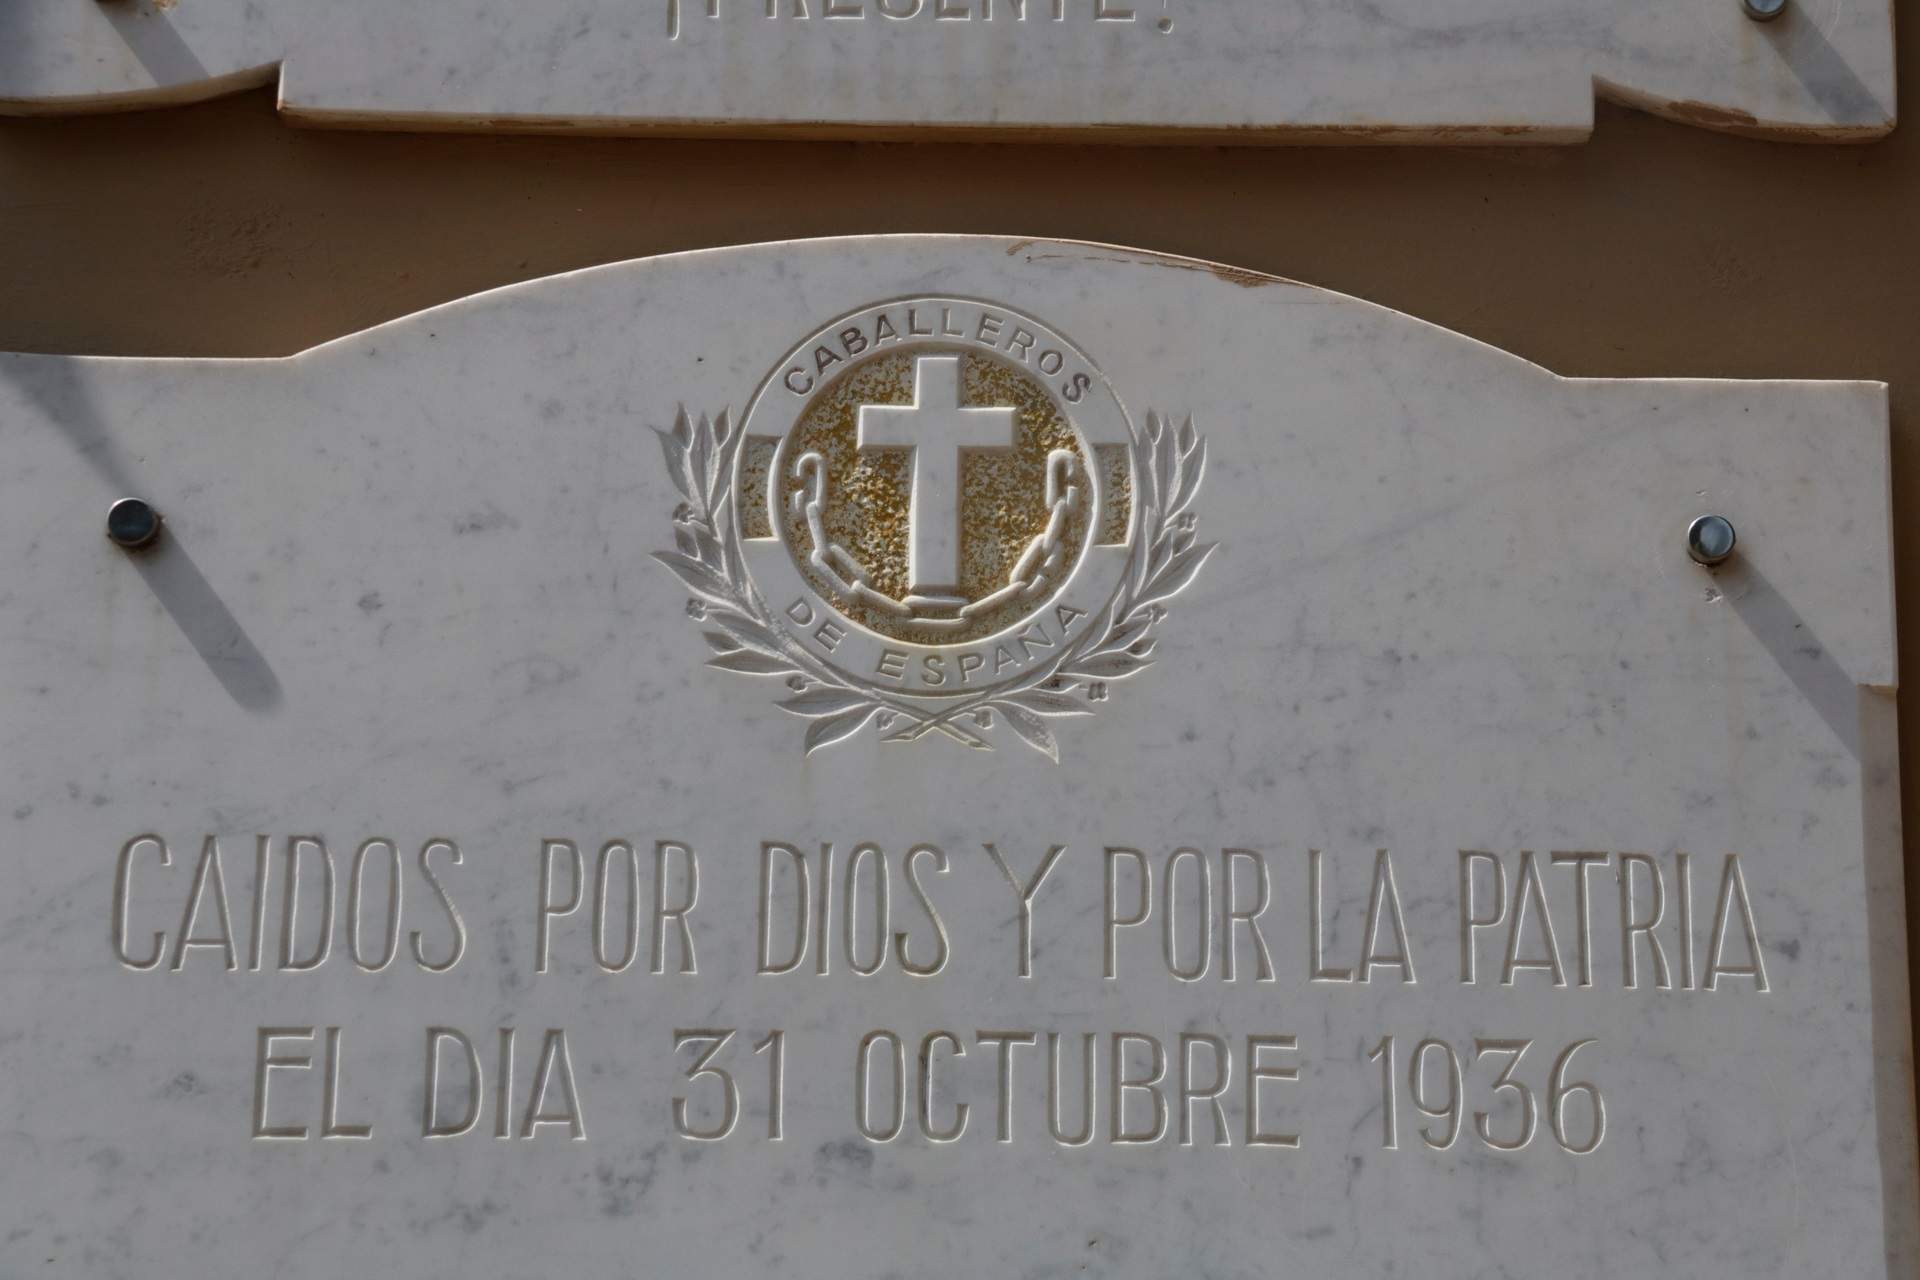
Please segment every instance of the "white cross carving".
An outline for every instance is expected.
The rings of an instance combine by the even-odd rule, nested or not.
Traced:
[[[909,512],[909,589],[917,594],[956,588],[960,577],[960,531],[961,465],[965,450],[989,448],[1012,449],[1019,410],[1011,406],[969,407],[961,404],[960,357],[956,355],[918,356],[914,371],[914,403],[910,406],[862,405],[857,414],[858,449],[905,447],[912,449],[912,482]]]

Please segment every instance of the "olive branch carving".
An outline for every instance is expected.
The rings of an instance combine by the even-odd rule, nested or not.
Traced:
[[[1206,443],[1189,418],[1178,427],[1159,413],[1149,413],[1144,430],[1131,429],[1136,533],[1122,580],[1091,626],[1058,656],[1007,683],[930,708],[824,664],[787,634],[746,572],[732,485],[735,460],[743,438],[726,412],[692,418],[682,406],[671,429],[656,428],[669,474],[683,501],[674,509],[675,550],[652,553],[691,592],[686,612],[707,627],[702,635],[713,652],[707,666],[748,675],[783,677],[794,695],[777,703],[785,711],[810,720],[803,747],[810,754],[875,724],[885,741],[908,742],[936,732],[974,750],[992,750],[987,734],[998,717],[1022,742],[1057,762],[1061,756],[1049,719],[1092,714],[1092,704],[1106,700],[1108,682],[1130,678],[1152,664],[1157,641],[1148,633],[1167,616],[1166,603],[1191,583],[1219,544],[1197,542],[1197,516],[1191,509],[1205,471]]]

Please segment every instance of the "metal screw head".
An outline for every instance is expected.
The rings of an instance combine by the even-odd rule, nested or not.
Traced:
[[[1730,521],[1720,515],[1708,514],[1696,518],[1688,528],[1687,545],[1689,556],[1697,563],[1707,567],[1715,567],[1725,562],[1734,552],[1737,540],[1736,531]]]
[[[107,515],[106,534],[115,545],[127,550],[137,550],[151,545],[158,537],[161,531],[162,519],[159,512],[143,499],[128,497],[119,500],[112,504]]]
[[[1742,8],[1748,18],[1758,22],[1768,22],[1780,17],[1787,8],[1788,0],[1741,0]]]

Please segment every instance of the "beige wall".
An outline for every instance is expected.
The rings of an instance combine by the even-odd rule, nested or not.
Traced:
[[[1873,378],[1892,383],[1902,666],[1920,673],[1920,345],[1920,124],[1868,148],[1800,146],[1738,140],[1603,106],[1593,142],[1569,149],[1297,150],[692,142],[389,135],[293,130],[275,119],[267,92],[196,107],[62,121],[0,122],[0,350],[158,355],[277,356],[475,290],[601,262],[719,244],[853,232],[948,231],[1087,238],[1215,259],[1351,293],[1460,331],[1570,375]],[[1901,723],[1911,918],[1920,913],[1920,698],[1905,698]],[[1903,82],[1920,95],[1920,22],[1901,34]]]

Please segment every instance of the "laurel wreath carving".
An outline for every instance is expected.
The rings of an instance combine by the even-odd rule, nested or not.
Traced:
[[[1057,762],[1061,754],[1049,720],[1090,714],[1108,696],[1107,683],[1129,678],[1152,665],[1157,642],[1149,632],[1167,616],[1166,603],[1191,583],[1219,544],[1197,542],[1197,516],[1191,509],[1204,474],[1207,446],[1189,418],[1177,427],[1160,413],[1148,413],[1144,430],[1130,427],[1138,531],[1121,582],[1080,638],[1054,658],[1005,683],[930,708],[823,663],[788,634],[746,572],[733,486],[734,462],[743,439],[727,412],[693,419],[682,405],[671,429],[655,428],[673,482],[684,500],[674,511],[675,550],[652,553],[691,593],[686,612],[704,625],[710,667],[748,675],[783,678],[793,695],[777,703],[783,710],[811,721],[803,743],[808,754],[852,736],[873,722],[885,741],[908,742],[935,732],[974,750],[992,750],[989,734],[997,720],[1025,744]]]

